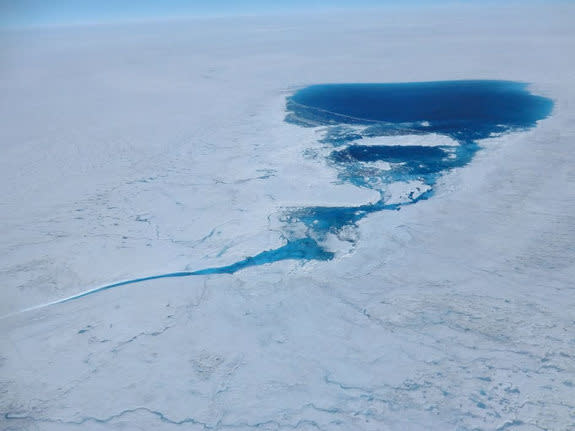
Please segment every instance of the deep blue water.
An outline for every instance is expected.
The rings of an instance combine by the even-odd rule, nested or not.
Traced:
[[[440,164],[448,155],[445,150],[437,147],[415,146],[411,145],[407,146],[373,146],[351,145],[345,149],[332,153],[332,159],[338,163],[344,163],[356,161],[366,162],[373,161],[383,161],[395,163],[407,162],[412,163],[428,163],[428,162]]]
[[[492,132],[513,128],[523,128],[532,127],[536,121],[550,114],[553,103],[548,99],[530,94],[526,89],[526,84],[507,81],[443,81],[435,82],[384,84],[333,84],[309,86],[298,91],[288,99],[288,110],[291,114],[288,119],[299,120],[300,124],[313,125],[354,124],[367,125],[385,123],[407,127],[411,129],[439,132],[458,136],[462,134],[475,139],[485,138]],[[395,127],[390,127],[389,131],[393,131]],[[422,125],[427,121],[430,125]]]
[[[276,249],[268,250],[226,266],[137,278],[107,285],[56,302],[65,302],[114,287],[162,278],[234,273],[245,268],[285,260],[330,260],[335,255],[324,248],[323,244],[329,234],[337,234],[344,228],[356,228],[359,221],[372,213],[387,210],[399,210],[403,207],[431,197],[438,178],[449,170],[465,166],[480,149],[479,141],[492,136],[531,128],[551,113],[554,103],[549,99],[531,94],[524,83],[504,81],[446,81],[436,82],[388,84],[338,84],[316,85],[304,88],[286,99],[286,121],[302,127],[319,127],[323,134],[317,145],[328,146],[330,154],[324,162],[337,171],[340,181],[379,192],[381,198],[376,202],[355,206],[286,208],[282,217],[286,244]],[[424,135],[431,133],[445,135],[456,141],[457,146],[377,145],[362,145],[362,139],[381,136]],[[415,182],[424,187],[424,191],[415,186],[400,202],[388,201],[387,187],[394,182]],[[388,168],[375,167],[373,162],[388,162]]]

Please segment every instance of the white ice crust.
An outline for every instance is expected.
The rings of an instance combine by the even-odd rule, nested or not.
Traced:
[[[435,133],[429,133],[431,134],[419,135],[409,135],[387,136],[364,138],[360,140],[351,142],[352,144],[356,144],[368,146],[448,146],[457,146],[458,142],[448,136]]]

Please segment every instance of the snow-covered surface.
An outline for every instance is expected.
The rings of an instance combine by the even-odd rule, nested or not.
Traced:
[[[12,32],[1,35],[0,164],[0,275],[0,335],[0,428],[12,430],[82,430],[263,429],[381,430],[460,429],[567,430],[575,428],[575,150],[574,6],[558,4],[518,8],[460,8],[299,17],[227,19]],[[28,312],[19,311],[123,279],[226,265],[283,244],[277,220],[283,208],[310,205],[358,205],[376,200],[378,193],[338,182],[337,173],[323,158],[308,156],[319,148],[317,131],[283,122],[286,94],[311,83],[424,81],[468,79],[511,79],[533,83],[531,90],[555,100],[554,114],[535,129],[488,139],[471,164],[444,176],[431,199],[402,209],[371,214],[359,223],[353,247],[341,247],[346,238],[327,238],[337,255],[332,261],[288,261],[248,268],[234,274],[156,280],[111,289],[79,300]]]
[[[432,134],[420,135],[411,135],[389,136],[381,136],[370,138],[364,138],[358,141],[356,141],[362,145],[374,145],[378,146],[382,145],[403,146],[454,146],[458,145],[457,141],[448,137],[448,136],[431,133]]]

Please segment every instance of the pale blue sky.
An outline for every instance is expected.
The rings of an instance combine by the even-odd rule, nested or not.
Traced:
[[[414,6],[448,2],[444,0],[251,0],[59,0],[0,0],[0,26],[17,26],[72,24],[130,20],[153,19],[194,16],[248,14],[292,12],[323,9],[375,7],[386,5]],[[479,0],[448,0],[452,3],[483,3]]]

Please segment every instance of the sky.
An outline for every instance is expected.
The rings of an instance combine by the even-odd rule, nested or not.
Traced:
[[[0,0],[0,27],[11,27],[57,25],[69,25],[89,23],[122,22],[120,21],[164,19],[183,17],[292,12],[314,10],[348,8],[370,8],[386,5],[426,5],[446,2],[446,0],[318,0],[123,0]],[[451,3],[479,3],[479,0],[450,0]]]

